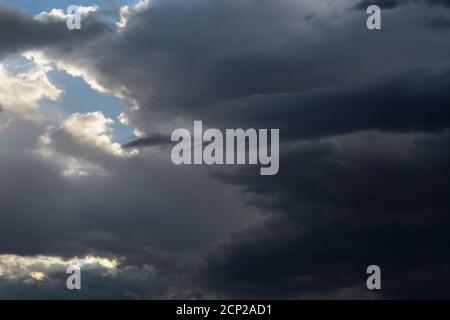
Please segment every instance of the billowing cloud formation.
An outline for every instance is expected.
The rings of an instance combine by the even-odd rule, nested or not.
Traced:
[[[134,5],[125,5],[119,8],[119,21],[117,21],[116,25],[120,28],[125,28],[128,23],[129,19],[140,12],[144,11],[146,9],[151,5],[151,1],[149,0],[140,0]]]
[[[48,132],[41,136],[36,152],[50,161],[53,161],[60,165],[63,169],[62,173],[67,176],[97,174],[108,174],[108,169],[101,165],[107,163],[115,158],[130,157],[137,154],[138,150],[125,151],[120,144],[113,142],[111,134],[112,130],[109,126],[115,122],[105,117],[100,111],[83,114],[78,113],[73,114],[63,121],[61,125],[56,131]]]
[[[108,27],[103,23],[90,18],[85,19],[84,28],[89,32],[83,33],[72,33],[67,28],[65,23],[59,19],[51,19],[50,16],[56,17],[64,13],[58,10],[48,13],[45,18],[41,16],[42,19],[38,18],[35,19],[18,11],[9,9],[4,6],[0,6],[0,57],[13,53],[19,53],[24,50],[29,49],[37,49],[46,46],[57,44],[75,45],[87,41],[100,34],[107,32]],[[93,10],[88,10],[87,14]]]
[[[188,289],[177,287],[181,284],[177,278],[168,278],[152,265],[132,266],[122,266],[117,260],[93,256],[88,256],[71,260],[67,260],[54,256],[32,256],[0,255],[0,299],[45,299],[64,298],[68,299],[87,298],[144,299],[168,297],[177,298],[201,298],[202,296]],[[87,284],[81,289],[88,294],[81,295],[78,291],[69,291],[66,286],[67,268],[72,265],[81,270],[82,283]]]
[[[366,12],[355,9],[362,1],[242,1],[174,0],[143,2],[121,9],[122,19],[110,25],[91,16],[91,27],[59,43],[50,38],[38,43],[26,40],[28,28],[17,38],[23,42],[5,42],[4,52],[17,52],[19,46],[38,67],[52,66],[84,79],[93,89],[119,96],[126,105],[119,120],[134,127],[140,138],[122,147],[115,142],[108,128],[112,122],[100,112],[76,113],[46,127],[19,116],[1,126],[0,147],[10,152],[0,153],[2,216],[4,221],[0,226],[0,251],[23,256],[41,255],[68,258],[82,256],[120,257],[119,276],[106,278],[93,272],[90,282],[109,289],[109,296],[126,298],[179,297],[291,297],[360,298],[443,297],[450,282],[447,253],[449,157],[447,150],[449,135],[448,88],[450,84],[447,29],[433,27],[435,20],[448,14],[446,3],[437,1],[409,1],[411,6],[399,1],[385,1],[390,13],[383,16],[383,32],[369,32],[365,26]],[[259,177],[256,168],[179,167],[172,165],[164,139],[176,128],[191,125],[193,120],[202,120],[208,126],[222,128],[229,127],[281,128],[280,174],[272,177]],[[370,294],[364,286],[366,266],[379,263],[383,271],[383,292]],[[26,275],[48,295],[68,295],[45,282],[48,272],[33,269]],[[58,31],[63,22],[40,22],[9,11],[8,16],[20,16],[24,24]],[[105,291],[91,289],[86,296],[106,297]],[[72,164],[65,174],[61,175],[62,164]],[[15,294],[20,295],[29,292],[20,285]],[[147,146],[132,156],[132,148]],[[10,282],[12,289],[20,282]]]
[[[54,21],[61,21],[65,22],[70,16],[61,9],[53,9],[49,12],[43,11],[34,17],[35,20],[46,23]],[[78,6],[77,12],[79,13],[81,18],[83,18],[97,11],[98,10],[98,6]]]
[[[25,281],[30,280],[41,281],[56,271],[61,271],[66,272],[67,267],[73,264],[79,267],[88,269],[94,266],[100,267],[114,271],[117,265],[117,261],[99,257],[88,256],[82,259],[77,259],[73,261],[67,261],[58,257],[39,256],[31,257],[12,255],[0,255],[0,277],[9,280],[16,280],[20,279]]]
[[[54,86],[49,80],[47,76],[48,68],[40,67],[33,68],[22,73],[16,74],[12,74],[4,67],[6,66],[0,64],[0,99],[3,111],[20,116],[21,117],[31,119],[39,116],[37,110],[39,102],[45,99],[56,100],[60,97],[62,91]]]

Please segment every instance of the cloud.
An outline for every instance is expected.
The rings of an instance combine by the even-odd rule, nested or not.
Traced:
[[[127,155],[118,143],[114,143],[110,134],[111,130],[110,126],[115,122],[111,119],[107,118],[99,111],[82,114],[78,113],[73,114],[63,121],[60,130],[66,134],[83,143],[92,145],[104,152],[118,157],[122,157]]]
[[[392,9],[408,4],[425,4],[431,6],[441,6],[446,8],[450,8],[449,2],[445,0],[360,0],[355,6],[355,8],[361,10],[365,10],[371,5],[377,5],[384,9]]]
[[[37,21],[46,23],[56,21],[67,21],[67,19],[71,16],[67,14],[61,9],[53,9],[48,12],[44,11],[33,17],[33,19]],[[99,7],[97,6],[78,6],[77,12],[79,13],[82,18],[84,18],[89,15],[98,11]]]
[[[185,116],[175,117],[177,110],[199,114],[212,103],[251,95],[276,93],[280,90],[295,92],[326,84],[330,81],[326,72],[311,80],[307,71],[300,72],[301,68],[314,68],[314,63],[301,61],[300,47],[295,48],[287,54],[281,54],[289,44],[291,37],[297,36],[311,44],[315,35],[321,36],[322,30],[313,28],[315,21],[300,20],[298,25],[290,23],[306,13],[316,12],[321,19],[331,16],[330,9],[314,1],[299,2],[288,1],[282,6],[265,2],[263,6],[252,1],[243,6],[214,3],[206,1],[189,1],[184,4],[174,1],[152,5],[134,17],[127,27],[113,37],[103,39],[89,49],[97,52],[94,56],[83,47],[63,48],[45,51],[46,57],[55,61],[66,70],[81,68],[87,71],[81,74],[90,83],[93,78],[99,86],[116,95],[123,97],[128,106],[125,112],[128,119],[144,133],[167,133],[168,129],[186,123]],[[244,16],[241,12],[255,12],[260,18],[254,21],[263,21],[272,15],[287,16],[268,24],[255,25],[242,18],[231,20],[223,19],[223,15]],[[223,35],[219,39],[214,30],[205,29],[205,20],[196,18],[201,15],[222,25]],[[139,43],[140,50],[133,60],[128,57]],[[238,38],[234,38],[237,30],[248,30]],[[265,36],[260,32],[263,26],[266,30]],[[224,52],[222,46],[227,46],[228,50]],[[191,77],[196,74],[195,82]],[[179,21],[174,24],[167,21]],[[255,71],[258,75],[253,77]]]
[[[118,262],[107,258],[90,256],[80,259],[65,260],[60,257],[44,256],[20,256],[8,254],[0,255],[0,278],[15,281],[26,281],[30,280],[41,281],[46,277],[49,277],[56,272],[65,273],[68,266],[75,265],[85,269],[99,268],[107,270],[109,272],[113,272],[117,267]]]
[[[382,112],[372,106],[387,95],[376,97],[377,85],[384,91],[393,84],[403,90],[404,83],[392,83],[410,77],[426,78],[421,73],[437,74],[436,69],[446,70],[447,60],[440,53],[426,48],[443,45],[445,35],[430,33],[428,27],[417,25],[416,34],[427,44],[417,49],[417,42],[405,36],[409,31],[409,23],[418,21],[423,11],[413,7],[407,7],[391,18],[399,21],[394,32],[380,36],[367,37],[366,29],[361,28],[361,13],[346,11],[345,6],[328,6],[312,1],[287,1],[283,4],[249,1],[242,5],[212,3],[208,1],[189,1],[183,4],[175,1],[154,4],[132,18],[126,28],[112,37],[107,37],[89,47],[59,48],[41,53],[70,73],[80,75],[95,88],[100,88],[122,98],[126,105],[124,114],[128,122],[144,134],[169,135],[174,128],[186,126],[196,119],[202,119],[213,128],[228,125],[261,125],[260,120],[274,118],[273,125],[282,125],[290,119],[295,123],[296,117],[286,118],[282,112],[299,112],[301,108],[309,109],[319,120],[320,112],[314,112],[314,102],[306,101],[313,96],[323,100],[328,97],[329,110],[324,110],[326,116],[334,112],[344,115],[342,108],[353,108],[351,112]],[[370,99],[373,105],[356,108],[356,102],[342,101],[340,108],[332,108],[334,91],[342,99]],[[362,96],[357,90],[372,90],[372,96]],[[216,21],[216,28],[206,28],[208,21]],[[243,17],[251,13],[257,16],[250,22]],[[315,19],[298,19],[308,14],[314,14]],[[240,123],[242,117],[257,120]],[[256,111],[260,104],[265,104],[264,111]],[[353,127],[359,119],[349,118]],[[379,50],[388,44],[390,52]],[[243,30],[236,38],[236,29]],[[410,86],[420,85],[408,80]],[[379,55],[372,59],[374,50]],[[223,19],[226,15],[235,19]],[[361,43],[355,49],[354,42]],[[316,125],[309,121],[306,126]],[[339,93],[344,88],[348,93]],[[257,22],[264,21],[264,27]],[[177,24],[186,26],[181,29]],[[92,56],[92,50],[98,53]],[[366,83],[366,89],[360,87]],[[338,40],[336,34],[342,35]]]
[[[409,2],[418,2],[415,0],[377,0],[373,1],[367,0],[363,0],[358,2],[355,6],[355,8],[361,10],[365,10],[371,5],[378,5],[380,8],[385,9],[393,9],[401,5],[403,5]]]
[[[76,136],[68,136],[63,125],[54,129],[42,128],[41,124],[17,118],[1,129],[0,149],[9,151],[0,154],[1,179],[0,198],[2,205],[2,221],[0,231],[0,252],[26,256],[45,255],[65,258],[89,255],[123,257],[125,265],[134,265],[138,268],[145,264],[153,265],[165,272],[173,272],[188,276],[191,264],[200,249],[209,243],[237,230],[241,230],[260,219],[258,211],[244,205],[238,188],[224,186],[200,168],[194,171],[174,166],[163,155],[144,150],[134,157],[118,157],[92,144],[89,139],[102,135],[102,130],[91,129],[92,122],[80,115],[89,125],[77,129],[88,130],[88,140],[83,140]],[[79,163],[88,167],[75,167],[72,175],[61,175],[61,171],[71,169],[71,158],[84,161]],[[49,134],[52,143],[42,146],[42,133]],[[192,183],[199,184],[196,189],[192,189]],[[41,153],[43,146],[49,153]],[[173,201],[166,201],[169,194]],[[22,230],[12,233],[7,230]],[[106,175],[100,170],[107,170]]]
[[[8,114],[17,116],[28,119],[39,118],[39,113],[38,106],[41,101],[46,99],[55,101],[61,96],[62,91],[53,85],[48,78],[47,74],[51,69],[49,68],[36,66],[31,68],[25,72],[13,75],[7,70],[5,66],[0,64],[0,101],[2,106],[2,110]]]
[[[436,18],[435,18],[431,21],[430,25],[433,29],[445,31],[449,29],[450,29],[450,19],[449,19],[445,17],[441,16]]]
[[[53,161],[61,167],[63,176],[82,176],[94,174],[103,175],[111,173],[108,167],[112,165],[116,158],[134,157],[139,152],[136,150],[125,151],[120,144],[112,140],[112,130],[110,126],[115,122],[111,119],[107,118],[99,111],[86,113],[75,113],[63,120],[61,126],[56,130],[50,130],[40,137],[36,152],[38,154],[49,161]]]
[[[155,134],[155,135],[143,137],[129,142],[123,145],[123,148],[130,148],[140,146],[162,146],[170,144],[170,137],[168,136]]]
[[[54,11],[48,14],[44,22],[24,14],[16,10],[10,9],[4,6],[0,6],[0,57],[4,57],[11,54],[16,54],[31,49],[37,50],[37,49],[54,45],[75,44],[80,44],[108,32],[111,28],[106,24],[92,17],[84,18],[83,32],[74,33],[67,29],[66,23],[58,19],[50,19],[50,16],[54,17],[58,15],[59,11]],[[10,31],[15,29],[15,33]]]
[[[22,56],[34,63],[34,64],[43,68],[51,68],[55,67],[59,70],[62,70],[73,77],[81,77],[85,82],[89,84],[91,88],[97,91],[103,93],[107,90],[101,86],[94,77],[90,75],[89,71],[85,68],[81,66],[76,66],[59,61],[53,61],[47,58],[43,52],[34,50],[30,51],[26,51],[22,53]],[[119,91],[116,95],[120,96]]]
[[[371,298],[444,297],[449,283],[447,251],[448,208],[448,102],[449,72],[447,35],[430,27],[429,22],[447,13],[444,3],[428,1],[436,6],[401,5],[399,1],[383,2],[394,9],[384,18],[390,32],[370,33],[365,27],[365,14],[351,9],[357,1],[262,1],[224,2],[200,0],[178,1],[172,0],[129,8],[119,28],[100,23],[95,15],[90,17],[90,27],[77,35],[67,34],[56,21],[43,23],[10,11],[10,23],[23,23],[23,32],[8,43],[4,52],[29,51],[26,56],[40,67],[53,67],[84,79],[93,89],[120,97],[126,105],[119,120],[134,127],[140,137],[121,147],[111,138],[110,120],[100,112],[78,113],[44,126],[20,117],[2,126],[0,162],[2,221],[0,228],[0,250],[20,256],[56,256],[64,260],[74,256],[123,257],[113,279],[93,272],[88,297],[213,297],[248,298],[367,297]],[[206,126],[221,128],[232,127],[281,128],[280,174],[261,178],[254,167],[176,167],[170,161],[169,148],[144,148],[132,158],[128,153],[139,146],[163,146],[165,139],[174,129],[192,124],[192,120],[203,120]],[[363,286],[366,266],[377,262],[383,269],[383,292],[369,295]],[[27,269],[27,278],[49,297],[62,294],[50,289],[48,271]],[[27,296],[33,292],[17,282],[3,286],[5,296]],[[53,38],[38,31],[52,27]],[[40,37],[29,39],[32,28]]]
[[[119,21],[116,22],[117,27],[120,28],[125,28],[128,23],[129,19],[140,12],[141,12],[149,8],[151,4],[151,0],[141,0],[136,3],[136,4],[129,6],[131,5],[125,5],[119,8]]]
[[[446,213],[450,206],[447,195],[449,172],[446,165],[449,155],[446,146],[450,134],[404,135],[368,132],[335,137],[329,140],[306,142],[285,151],[283,157],[284,171],[269,180],[253,176],[251,171],[240,175],[223,175],[223,179],[229,183],[246,184],[249,191],[257,195],[255,202],[274,213],[265,222],[245,232],[237,234],[211,248],[204,272],[212,288],[233,297],[258,298],[308,297],[311,293],[330,298],[344,288],[351,287],[364,291],[365,267],[371,264],[380,265],[383,271],[383,291],[373,294],[381,298],[406,298],[445,297],[442,289],[450,283],[446,251],[448,218]]]

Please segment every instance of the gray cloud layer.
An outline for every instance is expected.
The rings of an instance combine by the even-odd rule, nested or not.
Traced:
[[[281,128],[281,172],[275,177],[260,177],[254,168],[180,168],[171,165],[167,148],[144,148],[136,158],[111,159],[90,146],[74,144],[71,136],[59,130],[52,133],[54,153],[77,156],[106,168],[112,175],[62,179],[56,166],[22,151],[35,145],[45,129],[17,122],[0,141],[10,152],[0,156],[1,187],[2,215],[0,250],[4,252],[25,255],[44,254],[66,256],[93,254],[124,257],[124,265],[139,279],[145,264],[156,267],[163,287],[177,287],[185,296],[266,297],[368,297],[364,286],[366,265],[377,263],[383,268],[383,291],[377,297],[445,297],[445,289],[450,283],[447,250],[450,203],[448,199],[449,83],[448,28],[436,28],[436,18],[447,16],[446,1],[416,1],[408,7],[399,1],[384,1],[384,5],[392,9],[383,19],[383,32],[369,32],[365,27],[366,13],[353,9],[360,1],[332,1],[327,5],[314,1],[259,1],[229,2],[198,0],[180,1],[161,1],[131,18],[127,27],[119,32],[94,20],[96,27],[59,43],[58,26],[38,24],[39,28],[50,28],[55,34],[43,32],[43,40],[27,40],[35,23],[15,12],[2,11],[12,22],[23,26],[17,38],[2,37],[4,53],[40,47],[49,59],[83,69],[105,89],[124,96],[126,119],[149,136],[129,143],[127,147],[164,145],[164,139],[171,131],[198,118],[211,127]],[[112,281],[99,277],[112,296],[172,297],[167,289],[152,293],[152,283],[131,285],[127,277]],[[15,295],[28,294],[21,285]],[[104,296],[96,291],[91,295]]]

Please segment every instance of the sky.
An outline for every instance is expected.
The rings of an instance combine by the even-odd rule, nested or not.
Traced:
[[[0,13],[0,299],[310,299],[352,299],[447,298],[450,276],[449,236],[450,220],[450,131],[449,93],[450,79],[450,4],[441,0],[235,0],[203,0],[77,1],[84,10],[81,30],[68,30],[64,14],[71,1],[29,0],[1,0]],[[280,168],[276,175],[262,176],[255,165],[173,165],[171,134],[177,128],[192,128],[194,120],[201,120],[207,128],[280,129]],[[66,268],[76,260],[82,269],[82,290],[68,290]],[[366,9],[371,3],[381,6],[382,30],[368,30]],[[366,284],[368,265],[380,265],[382,290],[368,290]]]

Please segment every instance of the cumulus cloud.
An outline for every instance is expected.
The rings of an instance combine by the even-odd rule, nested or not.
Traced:
[[[151,0],[139,0],[136,4],[129,6],[131,5],[125,5],[119,8],[119,19],[116,23],[117,27],[120,28],[125,28],[128,23],[129,19],[140,12],[141,12],[150,7],[151,3]]]
[[[0,6],[0,58],[13,54],[19,54],[24,51],[32,49],[36,50],[40,48],[47,47],[54,45],[65,45],[72,46],[76,43],[81,44],[91,40],[102,34],[108,33],[112,28],[103,22],[96,19],[92,16],[88,15],[84,20],[83,28],[85,32],[78,33],[70,32],[67,27],[65,22],[60,19],[50,19],[50,15],[54,17],[59,15],[58,11],[53,11],[53,14],[49,13],[45,22],[41,21],[16,10],[9,9],[4,6]],[[86,13],[92,12],[92,8],[85,8]],[[14,30],[17,32],[10,32]]]
[[[83,114],[77,113],[72,115],[63,121],[60,129],[69,135],[79,140],[83,143],[90,144],[111,155],[121,157],[127,155],[118,143],[114,143],[110,134],[111,130],[110,126],[115,122],[112,119],[106,118],[100,111]]]
[[[66,13],[61,9],[53,9],[48,12],[44,11],[38,14],[33,17],[34,20],[46,23],[53,21],[67,21],[67,19],[72,15],[70,15]],[[99,8],[98,6],[77,6],[77,12],[81,17],[85,17],[91,14],[96,12]]]
[[[110,157],[117,158],[131,157],[136,155],[139,151],[135,150],[125,151],[119,143],[113,142],[111,125],[115,122],[113,120],[106,117],[99,111],[82,114],[76,113],[63,120],[60,126],[57,130],[51,130],[40,137],[36,152],[43,157],[58,164],[62,167],[62,174],[66,176],[81,176],[93,174],[97,174],[101,175],[108,174],[108,166],[104,167],[105,162],[108,165]]]
[[[2,285],[0,291],[0,298],[5,299],[20,298],[37,299],[62,298],[66,299],[89,298],[142,299],[175,297],[182,298],[188,298],[201,297],[201,293],[196,292],[183,287],[179,280],[163,274],[153,265],[134,266],[130,265],[124,266],[117,260],[105,257],[87,256],[80,258],[64,259],[57,256],[20,256],[19,255],[0,255],[0,281]],[[72,265],[80,269],[82,291],[71,291],[66,288],[67,268]]]
[[[371,5],[377,5],[384,9],[393,9],[403,5],[412,4],[425,4],[431,6],[441,6],[446,8],[450,8],[450,3],[445,0],[374,0],[376,1],[370,0],[360,0],[354,7],[361,10],[365,10]]]
[[[74,77],[80,77],[89,84],[91,88],[99,92],[106,92],[106,89],[101,86],[93,76],[89,73],[88,68],[83,67],[78,65],[76,66],[59,60],[55,61],[47,58],[43,51],[26,51],[22,53],[22,56],[31,61],[36,65],[42,68],[50,68],[55,67],[60,70],[62,70]],[[116,95],[120,96],[120,92],[117,90]]]
[[[65,273],[68,266],[73,265],[86,269],[101,268],[113,273],[116,268],[118,263],[117,260],[100,257],[89,256],[79,259],[66,260],[60,257],[48,256],[21,256],[9,254],[2,254],[0,257],[0,278],[12,281],[26,281],[30,280],[41,281],[57,272]]]
[[[61,96],[62,91],[53,85],[49,80],[47,74],[51,69],[47,67],[43,67],[35,66],[24,72],[19,74],[12,74],[7,70],[5,66],[0,64],[0,101],[2,106],[2,110],[7,112],[11,115],[29,119],[37,118],[39,115],[38,110],[39,102],[45,99],[56,101]]]
[[[203,291],[191,283],[191,272],[200,248],[236,230],[242,230],[259,219],[258,212],[245,206],[237,188],[224,186],[200,169],[194,171],[173,166],[162,155],[144,151],[133,157],[122,157],[106,152],[76,136],[68,138],[62,123],[53,129],[42,128],[41,124],[22,119],[15,119],[2,129],[0,149],[9,151],[0,153],[0,167],[9,169],[1,171],[0,199],[2,203],[2,223],[0,227],[0,252],[22,256],[41,256],[59,257],[65,261],[77,256],[121,257],[123,277],[105,278],[93,271],[87,271],[85,277],[98,284],[98,291],[88,281],[89,289],[81,295],[71,296],[65,290],[65,274],[54,281],[45,270],[33,269],[20,281],[2,280],[1,297],[36,297],[33,293],[40,292],[38,297],[115,297],[119,298],[152,297],[182,297],[201,296]],[[158,270],[164,279],[166,274],[170,281],[154,282],[145,280],[146,265]],[[53,140],[47,145],[42,145],[42,131]],[[89,138],[102,131],[95,126],[89,130]],[[80,161],[81,167],[72,167],[71,157]],[[41,151],[45,147],[48,152],[47,157]],[[16,201],[19,195],[27,201]],[[166,195],[171,195],[173,201],[167,201]],[[45,275],[42,281],[35,280],[42,277],[39,271]],[[196,189],[192,189],[192,183],[199,184]],[[99,119],[105,122],[106,118],[98,115]],[[12,233],[7,230],[18,230],[22,231]]]

